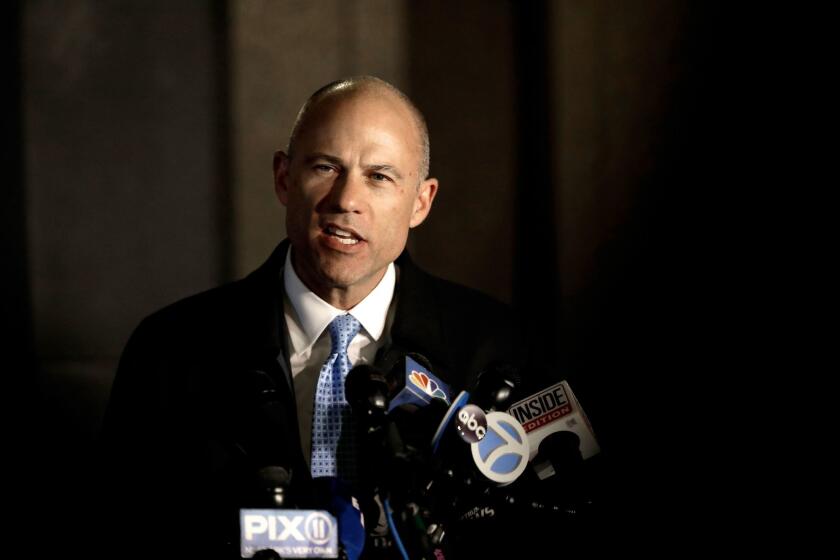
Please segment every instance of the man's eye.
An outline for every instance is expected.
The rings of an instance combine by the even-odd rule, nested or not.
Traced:
[[[316,172],[323,173],[329,173],[333,171],[333,167],[329,165],[325,164],[317,164],[313,166],[313,168]]]
[[[370,178],[375,181],[380,182],[391,181],[390,177],[387,176],[383,174],[374,172],[375,173],[371,173]]]

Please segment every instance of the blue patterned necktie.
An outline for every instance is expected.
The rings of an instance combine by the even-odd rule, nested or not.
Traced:
[[[313,418],[311,464],[311,473],[313,477],[336,476],[348,477],[353,473],[347,472],[352,464],[352,446],[348,449],[345,443],[353,440],[349,429],[342,438],[342,424],[350,427],[349,420],[350,410],[345,398],[344,381],[351,367],[347,351],[350,342],[360,330],[360,322],[350,314],[343,314],[336,317],[328,326],[331,339],[331,353],[321,369],[316,391]]]

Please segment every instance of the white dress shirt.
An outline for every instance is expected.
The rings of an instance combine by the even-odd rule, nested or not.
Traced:
[[[290,247],[283,270],[283,279],[285,290],[284,313],[288,336],[288,350],[295,392],[301,440],[305,459],[309,463],[311,451],[311,431],[315,392],[321,368],[328,358],[331,347],[330,335],[327,327],[337,315],[351,313],[361,324],[360,331],[349,344],[348,355],[352,365],[373,362],[377,351],[384,342],[388,313],[394,294],[396,278],[394,263],[389,264],[381,281],[364,299],[351,309],[346,311],[333,307],[306,287],[298,276],[292,265]]]

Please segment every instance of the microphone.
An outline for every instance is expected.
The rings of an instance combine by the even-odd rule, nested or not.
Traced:
[[[598,454],[600,449],[589,421],[568,382],[564,380],[516,402],[510,405],[508,412],[520,422],[530,443],[530,469],[515,493],[504,497],[510,503],[516,503],[517,508],[556,514],[565,519],[573,519],[592,510],[590,473],[586,466],[586,461]]]
[[[254,474],[249,479],[250,486],[243,493],[239,516],[239,551],[242,558],[270,559],[275,558],[338,557],[356,560],[362,551],[354,534],[354,526],[343,505],[343,498],[314,485],[313,480],[304,472],[293,485],[294,473],[291,450],[279,444],[278,434],[298,432],[273,376],[264,370],[254,369],[246,372],[242,379],[246,393],[244,414],[247,421],[240,430],[239,447],[244,452]]]
[[[497,364],[487,368],[478,374],[470,392],[464,391],[455,396],[439,422],[431,440],[431,468],[424,471],[421,486],[421,501],[426,510],[422,515],[427,533],[421,536],[432,546],[436,546],[447,553],[465,543],[461,516],[480,503],[483,507],[476,509],[480,515],[495,516],[495,510],[501,507],[495,490],[516,480],[526,469],[530,450],[526,434],[515,418],[503,411],[515,396],[519,381],[517,369],[504,364]]]
[[[362,364],[352,368],[345,379],[345,396],[349,404],[357,429],[358,452],[357,457],[360,463],[364,460],[365,468],[359,468],[360,478],[364,493],[372,495],[378,491],[378,481],[389,472],[390,458],[401,453],[404,447],[400,435],[396,433],[388,415],[391,390],[385,375],[377,367],[366,364]]]
[[[478,406],[486,412],[501,411],[506,411],[516,395],[516,391],[521,383],[521,376],[517,368],[510,364],[501,362],[497,362],[488,366],[477,375],[475,385],[472,391],[470,403]]]
[[[538,482],[532,485],[533,490],[530,497],[529,506],[534,509],[557,512],[571,516],[575,516],[591,508],[592,501],[589,495],[589,482],[586,476],[583,456],[580,450],[580,438],[573,432],[564,430],[551,433],[541,441],[534,463],[536,465],[546,464],[555,474],[548,478],[537,478]]]
[[[430,398],[426,402],[411,396],[415,401],[393,406],[393,396],[405,396],[406,388],[397,386],[394,379],[406,379],[404,364],[409,363],[409,368],[416,372],[412,357],[401,359],[388,375],[373,366],[363,364],[355,367],[350,371],[345,381],[345,394],[357,425],[359,448],[358,458],[365,461],[365,468],[361,468],[361,482],[367,495],[396,496],[400,503],[418,490],[420,477],[428,471],[427,467],[431,435],[446,410],[446,406],[441,398]]]
[[[385,487],[389,493],[404,494],[410,489],[418,489],[417,477],[426,471],[432,434],[447,410],[442,385],[437,383],[427,360],[418,354],[408,354],[396,360],[388,374],[373,366],[365,364],[354,367],[345,379],[345,394],[359,430],[360,458],[365,457],[367,468],[361,470],[369,491],[376,491]],[[432,396],[414,382],[418,380],[430,381],[426,386],[429,393],[441,392],[442,396]]]
[[[554,473],[540,478],[542,479],[556,476],[561,477],[572,477],[578,473],[584,461],[580,448],[581,438],[574,432],[566,430],[560,430],[546,435],[539,444],[537,452],[532,462],[537,470],[537,465],[548,463],[537,472],[549,472]]]
[[[283,467],[277,466],[268,466],[262,468],[258,471],[256,476],[257,482],[255,486],[257,490],[258,502],[264,503],[268,507],[275,507],[280,508],[287,507],[291,507],[288,489],[291,480],[291,476],[289,471]]]
[[[512,365],[499,362],[490,365],[477,375],[471,394],[465,391],[456,397],[434,436],[433,447],[435,454],[441,457],[451,455],[456,457],[444,462],[443,471],[450,480],[460,479],[461,485],[471,487],[477,484],[480,489],[485,490],[491,486],[510,484],[522,474],[530,457],[530,445],[518,421],[504,411],[515,396],[521,380],[518,370]],[[469,453],[464,453],[464,443],[469,444]],[[449,424],[454,424],[455,430],[449,429]],[[449,435],[454,431],[460,438]]]
[[[425,407],[436,399],[442,400],[447,406],[450,404],[451,390],[448,385],[432,373],[432,367],[429,361],[421,354],[412,352],[398,354],[396,358],[392,355],[384,357],[382,362],[388,372],[386,377],[390,391],[390,399],[389,412],[395,408],[404,405],[413,405],[417,407]]]
[[[345,396],[358,423],[364,434],[380,429],[384,422],[389,406],[391,389],[385,376],[378,368],[367,364],[361,364],[352,368],[345,380]]]
[[[279,465],[289,471],[289,477],[295,474],[292,465],[298,464],[288,447],[280,444],[280,434],[298,434],[295,413],[287,404],[290,395],[282,395],[275,378],[264,369],[250,369],[241,376],[242,389],[244,393],[238,430],[238,446],[245,454],[251,464],[251,468],[257,471],[263,467]],[[296,481],[298,487],[306,484],[308,476]]]
[[[360,507],[359,502],[355,496],[356,492],[347,484],[340,479],[332,477],[320,477],[314,479],[315,497],[316,503],[331,513],[338,520],[338,535],[340,558],[352,560],[357,560],[361,554],[365,543],[364,517]]]
[[[552,476],[556,473],[551,463],[542,458],[535,460],[543,440],[550,435],[562,431],[567,431],[577,436],[578,446],[582,459],[586,460],[601,452],[588,418],[579,403],[567,381],[564,380],[516,402],[509,406],[508,412],[518,420],[527,434],[531,450],[530,459],[537,474],[541,480]],[[568,439],[561,441],[574,441],[564,436]]]
[[[338,557],[340,551],[338,543],[339,538],[338,523],[334,515],[322,510],[296,509],[296,504],[289,499],[291,475],[286,468],[278,466],[262,467],[256,476],[254,507],[239,509],[240,533],[240,557],[257,559],[281,558]]]
[[[515,526],[523,528],[535,523],[581,520],[593,512],[588,468],[584,468],[584,456],[590,457],[598,448],[579,403],[566,382],[559,393],[555,385],[524,399],[516,393],[520,379],[517,370],[505,364],[496,364],[479,373],[471,395],[464,393],[455,398],[436,439],[437,494],[452,497],[442,502],[443,510],[453,513],[447,524],[453,531],[453,546],[470,550],[471,542],[484,540],[487,534]],[[577,417],[562,416],[564,420],[574,420],[562,431],[555,423],[558,409],[568,404]],[[529,405],[529,416],[521,414],[517,406]],[[463,446],[469,444],[469,457],[464,457]],[[523,426],[520,417],[531,423]]]
[[[395,546],[404,556],[445,558],[446,550],[443,544],[444,531],[427,504],[426,484],[430,475],[429,461],[432,435],[447,409],[448,387],[431,372],[431,365],[420,354],[403,354],[392,360],[387,375],[374,366],[360,365],[353,368],[345,381],[345,394],[352,410],[359,433],[360,449],[359,459],[365,459],[362,481],[366,491],[363,504],[367,518],[383,518],[390,528],[391,540],[384,539],[385,532],[370,531],[372,549],[386,548],[392,551]]]

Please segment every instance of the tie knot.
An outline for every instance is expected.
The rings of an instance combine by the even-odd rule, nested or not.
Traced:
[[[350,314],[338,315],[330,324],[329,329],[331,340],[331,354],[346,354],[350,342],[360,330],[360,322]]]

